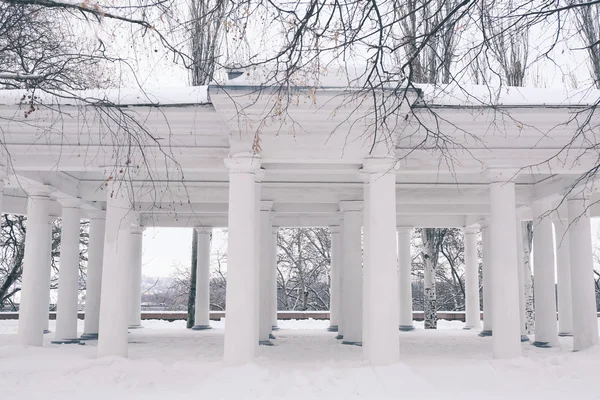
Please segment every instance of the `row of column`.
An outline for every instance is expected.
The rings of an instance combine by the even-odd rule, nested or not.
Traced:
[[[131,223],[133,214],[130,210],[129,201],[116,196],[108,199],[107,211],[89,212],[89,236],[84,331],[81,337],[77,338],[78,300],[80,277],[80,230],[82,215],[79,199],[57,199],[62,206],[61,234],[56,326],[53,344],[75,343],[80,340],[97,339],[101,329],[106,339],[99,342],[99,353],[126,355],[126,329],[141,327],[141,279],[143,227]],[[47,333],[50,290],[51,268],[52,223],[56,217],[49,215],[51,189],[44,186],[28,187],[27,231],[25,242],[25,254],[20,305],[18,335],[23,345],[42,346],[43,334]],[[123,320],[125,324],[125,337],[121,329],[115,329]]]
[[[556,212],[548,201],[537,201],[532,206],[534,226],[533,242],[535,321],[535,340],[533,344],[540,347],[550,347],[558,344],[558,335],[573,336],[574,350],[581,350],[598,343],[598,335],[589,209],[589,194],[582,191],[566,200],[566,204]],[[491,177],[494,181],[490,186],[491,218],[482,224],[484,301],[484,324],[481,336],[492,336],[493,355],[497,358],[513,358],[521,355],[520,341],[526,340],[524,290],[529,272],[524,269],[523,233],[515,205],[515,184],[511,180],[514,171],[496,171]],[[474,301],[469,301],[469,293],[474,294],[475,288],[470,288],[469,277],[475,272],[469,269],[469,243],[473,241],[466,233],[465,241],[467,268],[467,320],[472,313],[471,321],[475,318]],[[557,299],[559,320],[557,324]],[[473,305],[469,312],[469,304]]]

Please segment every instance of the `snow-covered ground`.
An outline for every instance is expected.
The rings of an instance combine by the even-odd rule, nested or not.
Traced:
[[[561,338],[561,348],[539,349],[523,343],[523,357],[515,360],[491,360],[491,338],[479,338],[476,331],[464,331],[461,322],[440,321],[438,331],[424,331],[418,322],[416,331],[399,333],[403,363],[383,368],[373,368],[363,364],[360,347],[342,345],[334,339],[335,333],[327,332],[328,321],[311,321],[281,321],[272,347],[260,347],[259,356],[254,363],[238,367],[225,367],[221,361],[223,342],[223,322],[213,323],[214,330],[194,332],[184,329],[184,322],[143,321],[144,329],[132,330],[130,334],[129,359],[111,358],[95,359],[96,343],[92,341],[84,345],[51,345],[52,334],[47,335],[45,348],[23,348],[16,344],[17,321],[0,321],[0,399],[87,399],[162,399],[191,398],[217,400],[226,399],[303,399],[464,399],[585,399],[600,398],[600,390],[597,385],[600,347],[577,353],[571,352],[571,338]]]

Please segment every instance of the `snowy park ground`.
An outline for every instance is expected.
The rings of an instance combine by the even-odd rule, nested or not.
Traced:
[[[328,321],[281,321],[272,347],[260,347],[259,356],[254,363],[238,367],[225,367],[221,361],[223,344],[223,322],[212,322],[215,329],[208,331],[186,331],[184,321],[143,321],[144,329],[130,330],[129,359],[114,358],[96,359],[96,342],[90,341],[84,345],[50,345],[53,333],[45,335],[45,346],[41,348],[24,348],[17,345],[17,320],[0,321],[0,399],[79,399],[92,400],[190,398],[218,400],[223,399],[304,399],[482,399],[585,399],[600,398],[600,390],[597,385],[600,360],[600,347],[577,353],[572,352],[571,338],[561,338],[561,348],[539,349],[523,343],[523,357],[515,360],[491,360],[491,338],[479,338],[476,331],[464,331],[461,322],[440,321],[438,331],[424,331],[421,323],[416,323],[418,329],[412,332],[399,332],[402,363],[384,368],[373,368],[363,364],[360,347],[342,345],[334,339],[335,333],[327,332]]]

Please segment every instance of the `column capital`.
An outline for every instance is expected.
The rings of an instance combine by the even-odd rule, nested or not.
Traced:
[[[482,230],[487,229],[490,227],[491,221],[490,219],[483,219],[478,222],[478,223],[480,227]]]
[[[469,226],[463,228],[464,234],[467,235],[477,234],[479,231],[479,227],[477,226]]]
[[[54,188],[49,185],[26,185],[24,188],[25,191],[30,198],[48,198],[54,192]]]
[[[363,201],[340,201],[339,203],[339,207],[341,212],[358,212],[363,210]]]
[[[56,200],[62,207],[63,209],[68,208],[80,208],[81,204],[81,199],[79,198],[67,197],[57,197]]]
[[[198,227],[194,227],[194,228],[198,235],[212,235],[212,232],[213,228],[209,226],[196,226]]]
[[[143,234],[143,233],[146,228],[146,227],[142,225],[132,224],[131,223],[130,229],[130,233],[133,234],[139,234],[139,235]]]
[[[229,169],[230,173],[256,173],[260,168],[260,157],[257,156],[243,155],[238,154],[224,159],[225,166]]]
[[[268,200],[261,200],[260,203],[260,211],[266,212],[270,212],[272,210],[273,204],[275,202]]]
[[[333,226],[329,226],[330,233],[333,234],[337,234],[341,232],[341,227],[339,225],[335,225]]]
[[[592,194],[598,191],[592,186],[586,185],[582,187],[572,188],[566,189],[563,193],[563,197],[568,201],[576,200],[583,201],[589,201]]]
[[[561,222],[568,221],[568,207],[566,199],[563,199],[557,203],[553,204],[553,209],[551,215],[551,219],[555,222]]]
[[[106,218],[106,210],[93,210],[87,212],[87,215],[90,220],[105,220]]]
[[[278,232],[280,228],[279,226],[272,226],[272,234],[276,234],[274,235],[278,234]]]
[[[409,226],[397,226],[396,229],[397,233],[400,234],[411,234],[414,228],[415,227]]]
[[[363,160],[363,166],[361,170],[363,173],[372,174],[381,174],[394,173],[398,170],[397,159],[390,157],[369,157]]]
[[[484,172],[485,177],[489,180],[490,183],[504,183],[513,182],[517,177],[520,170],[515,168],[514,168],[487,167]]]

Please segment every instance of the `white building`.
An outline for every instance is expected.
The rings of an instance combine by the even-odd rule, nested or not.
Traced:
[[[535,219],[536,344],[552,346],[557,340],[554,246],[557,256],[560,334],[572,334],[576,351],[598,343],[589,217],[598,213],[592,179],[579,179],[599,163],[594,149],[586,149],[586,135],[598,134],[598,116],[588,111],[599,93],[564,93],[541,90],[500,90],[492,97],[487,88],[470,87],[467,96],[456,90],[434,90],[430,87],[405,92],[408,100],[397,104],[382,103],[396,118],[387,122],[374,115],[373,100],[385,98],[345,88],[294,88],[291,93],[232,82],[228,87],[202,87],[146,93],[123,90],[82,94],[87,103],[49,96],[36,100],[36,111],[26,114],[28,98],[12,90],[0,93],[0,127],[6,149],[2,212],[26,214],[28,219],[19,327],[21,344],[41,347],[46,320],[49,284],[49,221],[61,215],[63,227],[56,342],[76,341],[79,221],[90,218],[90,233],[85,338],[99,336],[98,356],[127,355],[127,328],[139,325],[142,232],[145,227],[196,227],[200,233],[199,290],[207,295],[210,228],[228,226],[228,280],[224,359],[235,364],[253,359],[258,342],[267,340],[276,321],[275,234],[278,226],[329,226],[332,231],[332,324],[347,343],[362,343],[365,359],[376,366],[398,362],[401,330],[411,329],[409,227],[464,227],[467,274],[467,327],[479,328],[476,233],[481,227],[484,241],[484,331],[492,333],[492,351],[495,358],[520,357],[523,325],[523,273],[518,220]],[[208,326],[208,297],[199,295],[196,308],[198,329]],[[365,235],[361,253],[361,228]]]

